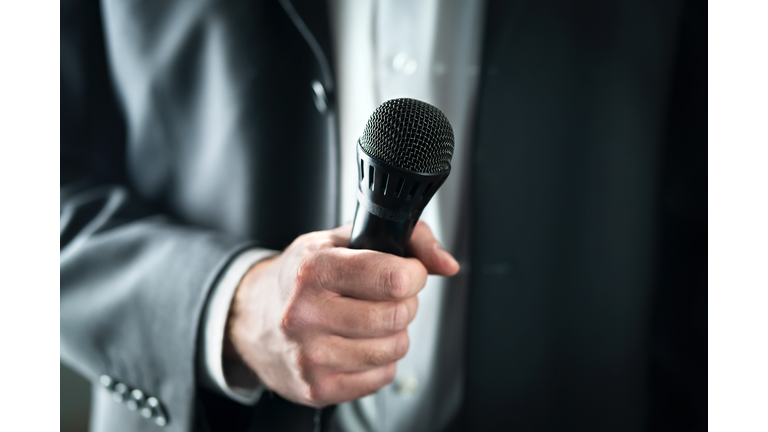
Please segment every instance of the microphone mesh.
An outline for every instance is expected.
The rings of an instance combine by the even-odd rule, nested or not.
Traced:
[[[449,171],[454,148],[454,136],[452,128],[446,116],[436,107],[416,99],[402,98],[386,101],[376,109],[367,122],[360,143],[362,150],[371,157],[404,170],[431,174]]]

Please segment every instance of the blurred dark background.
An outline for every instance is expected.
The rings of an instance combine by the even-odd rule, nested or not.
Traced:
[[[666,22],[635,3],[489,2],[488,27],[499,29],[497,46],[486,46],[475,145],[473,252],[469,303],[467,387],[464,402],[465,430],[534,430],[541,431],[596,430],[706,431],[707,427],[707,6],[705,2],[681,2],[674,32],[661,36],[653,32]],[[652,94],[660,75],[636,73],[660,57],[643,54],[669,52],[668,94],[656,106]],[[513,100],[509,112],[496,109]],[[657,115],[661,122],[647,121]]]

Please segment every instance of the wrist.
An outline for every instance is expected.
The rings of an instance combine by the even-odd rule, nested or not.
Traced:
[[[254,388],[261,384],[257,374],[246,362],[245,350],[247,342],[240,341],[247,338],[237,337],[244,335],[243,316],[253,312],[252,304],[255,300],[253,291],[256,287],[259,277],[271,264],[275,257],[271,257],[258,262],[249,269],[239,283],[232,298],[226,323],[222,351],[222,364],[225,380],[229,386],[244,388]]]

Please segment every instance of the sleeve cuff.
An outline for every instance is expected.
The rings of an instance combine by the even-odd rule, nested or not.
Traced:
[[[241,280],[250,268],[258,262],[278,254],[279,252],[267,249],[251,249],[243,252],[233,260],[213,288],[204,312],[202,326],[203,332],[199,349],[198,357],[201,361],[199,378],[203,386],[213,391],[217,392],[245,405],[256,405],[264,389],[263,384],[253,388],[244,388],[231,386],[226,382],[222,360],[224,335],[230,306],[236,290]]]

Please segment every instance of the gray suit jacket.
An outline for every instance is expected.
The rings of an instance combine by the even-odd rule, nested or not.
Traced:
[[[288,2],[244,2],[184,1],[144,2],[76,1],[62,3],[61,258],[61,359],[95,383],[102,374],[159,400],[168,418],[167,430],[186,431],[194,429],[196,400],[203,400],[195,380],[195,357],[201,311],[211,286],[231,258],[246,247],[257,245],[280,250],[301,233],[336,227],[338,150],[333,99],[333,78],[321,45],[327,45],[328,26],[323,3],[302,2],[295,10]],[[97,383],[93,409],[93,429],[100,431],[141,430],[156,426],[117,403]],[[324,87],[326,100],[322,110],[312,85],[317,81]]]
[[[639,430],[664,423],[665,412],[691,421],[705,409],[668,410],[663,398],[649,398],[671,389],[688,398],[706,378],[695,349],[677,342],[702,329],[676,317],[697,316],[680,297],[706,295],[706,284],[664,283],[705,268],[706,262],[666,257],[667,245],[692,244],[700,230],[680,239],[676,227],[701,227],[699,201],[674,202],[666,190],[706,190],[706,176],[689,167],[706,160],[706,136],[694,133],[707,124],[697,97],[701,92],[701,10],[679,2],[489,2],[472,164],[472,245],[466,258],[471,284],[468,309],[467,378],[464,407],[452,430]],[[71,0],[61,4],[61,359],[95,383],[92,429],[99,431],[150,430],[158,426],[113,401],[97,380],[102,374],[158,399],[168,420],[166,430],[310,430],[313,411],[266,395],[255,408],[246,408],[200,389],[195,380],[195,357],[201,311],[220,272],[238,252],[254,244],[280,250],[300,234],[337,224],[338,158],[328,23],[324,3],[308,1],[167,1]],[[661,349],[665,361],[653,360]]]

